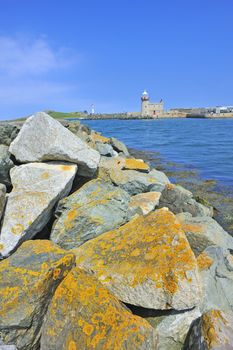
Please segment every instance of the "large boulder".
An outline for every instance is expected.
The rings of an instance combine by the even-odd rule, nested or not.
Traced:
[[[61,160],[79,164],[79,174],[86,177],[91,176],[97,171],[100,158],[100,154],[91,148],[84,142],[63,126],[57,121],[45,113],[43,112],[39,112],[27,119],[15,140],[11,143],[9,151],[13,154],[18,161],[22,163],[47,161],[50,160]]]
[[[167,207],[175,214],[183,212],[187,212],[195,216],[213,216],[213,208],[207,207],[202,204],[197,202],[194,198],[191,192],[178,185],[168,184],[164,189],[160,198],[160,202],[159,207]]]
[[[10,158],[10,153],[8,150],[8,146],[2,145],[0,145],[0,183],[2,183],[6,185],[8,188],[11,184],[10,175],[10,170],[14,165],[13,161]]]
[[[114,168],[116,169],[111,169],[110,174],[110,178],[113,183],[118,186],[122,188],[126,191],[131,195],[135,195],[141,193],[150,191],[155,191],[160,192],[164,189],[165,185],[165,181],[169,182],[168,178],[167,180],[161,176],[160,172],[152,170],[152,171],[148,173],[144,173],[134,170],[122,170],[118,168]]]
[[[0,123],[0,144],[4,145],[9,146],[11,143],[16,137],[20,130],[20,126],[12,123],[2,122],[4,123]]]
[[[200,304],[200,308],[202,312],[207,311],[211,309],[220,309],[224,311],[233,311],[233,299],[232,295],[233,287],[233,256],[229,252],[229,251],[220,247],[211,246],[201,253],[197,260],[200,272],[201,277],[203,282],[203,287],[204,293],[202,301]]]
[[[146,319],[156,330],[158,337],[158,350],[183,350],[185,341],[189,330],[192,323],[201,316],[200,310],[198,308],[194,308],[194,309],[183,312],[173,312],[173,314],[154,317],[146,317]]]
[[[45,321],[43,325],[41,341],[41,350],[85,349],[102,350],[157,350],[155,330],[144,320],[139,317],[133,315],[92,276],[77,268],[70,272],[57,289],[48,310]]]
[[[191,214],[178,214],[177,216],[182,225],[182,227],[187,237],[191,247],[197,257],[203,251],[209,246],[216,245],[225,248],[233,249],[233,239],[215,220],[210,217],[192,217]]]
[[[39,342],[43,320],[48,305],[55,290],[58,285],[75,263],[74,255],[61,249],[51,242],[44,240],[39,241],[27,241],[10,257],[0,262],[0,337],[5,344],[15,344],[19,350],[37,350],[39,346]]]
[[[6,207],[0,238],[0,256],[8,256],[19,245],[24,241],[32,238],[37,233],[42,230],[49,220],[54,206],[60,199],[69,194],[72,186],[73,180],[77,170],[77,165],[62,163],[31,163],[15,167],[11,171],[11,177],[13,186],[13,190],[9,195]]]
[[[0,221],[1,219],[4,211],[6,199],[6,189],[5,185],[0,183]]]
[[[215,310],[213,309],[204,314],[194,322],[192,326],[185,345],[186,345],[185,350],[229,350],[233,349],[233,312],[224,312],[220,310]]]
[[[99,280],[119,299],[127,303],[147,308],[160,309],[175,309],[179,310],[191,308],[199,304],[201,295],[201,283],[198,272],[196,260],[180,225],[174,215],[166,209],[161,209],[144,216],[137,217],[118,229],[105,233],[74,250],[77,257],[77,264],[82,267],[92,270]]]
[[[77,191],[68,197],[60,201],[56,211],[56,215],[58,218],[53,227],[50,239],[63,248],[68,249],[80,246],[87,241],[105,232],[118,227],[129,220],[128,207],[130,199],[129,194],[120,188],[115,187],[111,184],[100,179],[96,179],[88,182]]]

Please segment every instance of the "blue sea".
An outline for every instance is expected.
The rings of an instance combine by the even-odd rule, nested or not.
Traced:
[[[160,152],[161,156],[168,161],[176,162],[183,165],[187,168],[197,170],[203,179],[212,179],[217,181],[221,184],[233,187],[233,119],[159,119],[155,120],[84,120],[83,123],[109,137],[113,136],[124,142],[128,147],[140,150],[154,152]]]

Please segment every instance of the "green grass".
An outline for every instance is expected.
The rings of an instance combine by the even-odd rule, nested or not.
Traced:
[[[82,112],[59,112],[50,110],[48,111],[44,111],[48,114],[55,119],[59,120],[66,119],[74,119],[78,118],[82,119],[88,116],[86,114]],[[31,115],[20,118],[14,119],[15,120],[10,120],[10,122],[22,122],[26,120],[26,119]]]
[[[67,113],[63,112],[51,111],[47,111],[48,114],[55,119],[65,119],[82,118],[87,117],[87,115],[81,112],[73,112]]]

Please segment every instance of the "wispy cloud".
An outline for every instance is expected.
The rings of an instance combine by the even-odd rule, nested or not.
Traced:
[[[65,68],[71,65],[74,61],[68,53],[69,49],[63,48],[53,49],[44,38],[30,39],[21,36],[13,38],[11,37],[0,36],[0,72],[11,76],[20,75],[40,75],[58,69]]]
[[[16,117],[22,114],[23,109],[27,115],[32,110],[49,107],[54,107],[62,105],[66,106],[66,101],[74,101],[73,96],[77,95],[78,86],[71,83],[66,79],[66,72],[74,70],[80,63],[80,56],[75,52],[69,48],[63,47],[52,47],[48,40],[42,37],[33,39],[23,36],[10,37],[4,36],[0,36],[0,118],[10,116],[14,113]]]

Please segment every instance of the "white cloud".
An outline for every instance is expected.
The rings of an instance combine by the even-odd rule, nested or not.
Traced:
[[[77,67],[80,63],[80,55],[68,48],[61,47],[55,48],[50,45],[47,39],[40,37],[32,40],[26,37],[19,36],[15,37],[0,36],[0,120],[4,117],[20,116],[23,113],[27,114],[34,110],[34,111],[45,108],[61,106],[70,109],[69,102],[74,106],[78,103],[77,99],[78,83],[73,84],[69,82],[66,76],[68,69],[74,74]]]
[[[72,62],[68,53],[69,50],[64,48],[60,48],[56,50],[53,49],[44,38],[39,38],[32,40],[27,38],[19,37],[11,38],[13,37],[0,36],[0,72],[5,75],[15,76],[22,75],[40,75],[51,71],[69,66]]]

